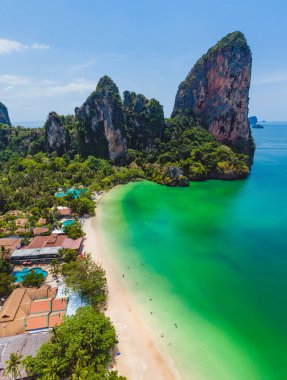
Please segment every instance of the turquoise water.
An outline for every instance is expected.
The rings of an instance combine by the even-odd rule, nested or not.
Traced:
[[[287,378],[287,204],[287,123],[266,123],[264,129],[252,130],[257,146],[254,165],[250,177],[245,180],[229,182],[213,181],[191,183],[189,188],[169,188],[147,182],[139,182],[116,188],[103,198],[101,224],[107,238],[106,242],[114,251],[119,270],[125,273],[125,278],[142,307],[146,317],[150,319],[156,335],[164,334],[163,340],[183,379],[224,380],[283,380]]]
[[[78,189],[72,188],[70,190],[69,188],[66,192],[62,191],[56,193],[55,196],[59,198],[62,197],[69,195],[73,195],[74,200],[75,199],[78,198],[81,194],[82,193],[87,191],[87,189],[83,188]]]
[[[14,278],[14,281],[15,283],[23,281],[24,277],[26,277],[29,273],[30,275],[31,270],[34,270],[36,273],[41,274],[46,278],[48,274],[47,271],[41,269],[41,268],[35,267],[37,268],[28,269],[30,268],[24,268],[20,271],[14,271],[12,274]]]
[[[67,227],[73,224],[75,221],[74,219],[68,219],[70,220],[66,220],[62,223],[63,227]]]

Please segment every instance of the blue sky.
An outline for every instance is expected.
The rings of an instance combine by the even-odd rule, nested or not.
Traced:
[[[176,0],[0,0],[0,100],[8,106],[12,122],[44,120],[51,110],[64,114],[73,113],[75,107],[81,105],[93,89],[101,76],[107,74],[115,81],[121,91],[132,90],[157,99],[163,104],[166,116],[170,115],[178,85],[183,80],[194,63],[211,46],[228,33],[235,30],[240,30],[245,34],[253,53],[253,63],[252,82],[250,94],[250,114],[257,114],[260,119],[273,120],[287,120],[287,2],[283,0],[228,0]]]

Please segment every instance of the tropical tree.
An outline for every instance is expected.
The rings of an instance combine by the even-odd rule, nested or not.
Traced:
[[[44,275],[42,273],[38,273],[34,270],[32,269],[30,273],[26,276],[23,278],[22,285],[25,287],[39,287],[44,283],[45,279]]]
[[[0,256],[2,260],[5,260],[6,258],[10,253],[10,249],[5,248],[5,246],[1,246],[0,249]]]
[[[82,298],[90,302],[94,308],[99,309],[105,303],[107,296],[107,285],[106,281],[105,272],[101,265],[94,263],[89,253],[84,258],[78,257],[76,261],[72,261],[63,265],[62,272],[66,286],[71,289],[75,292],[79,294]]]
[[[51,267],[51,272],[52,276],[58,280],[58,278],[61,272],[61,265],[57,259],[53,259],[51,262],[50,269]]]
[[[6,362],[6,368],[4,372],[5,375],[11,375],[14,380],[18,376],[22,377],[21,376],[20,372],[22,367],[22,355],[19,353],[10,353],[9,361],[8,359]]]
[[[75,221],[75,222],[64,228],[64,232],[66,233],[68,237],[72,239],[76,239],[84,236],[85,234],[82,229],[82,228],[81,224],[77,221]]]
[[[13,265],[7,260],[0,259],[0,273],[4,273],[9,274],[11,273],[13,269]]]
[[[14,279],[12,275],[5,273],[0,273],[0,297],[4,297],[8,296],[11,291],[12,291],[14,283]]]
[[[59,254],[61,255],[63,261],[67,263],[69,263],[71,261],[75,261],[77,257],[77,252],[75,250],[67,248],[62,248],[59,250]]]

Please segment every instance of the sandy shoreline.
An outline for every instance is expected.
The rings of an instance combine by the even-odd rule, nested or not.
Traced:
[[[160,346],[160,342],[155,339],[147,323],[142,316],[123,279],[112,258],[112,254],[104,243],[104,238],[99,226],[101,215],[101,204],[97,208],[97,217],[86,219],[83,226],[86,236],[84,247],[85,251],[90,253],[95,261],[101,263],[106,272],[109,290],[108,309],[106,313],[111,319],[119,336],[119,350],[121,355],[117,356],[116,368],[121,375],[125,376],[130,380],[148,380],[152,379],[161,380],[178,380],[179,376],[170,359],[162,353]]]

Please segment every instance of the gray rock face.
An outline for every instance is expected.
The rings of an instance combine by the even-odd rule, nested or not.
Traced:
[[[183,175],[183,171],[181,168],[173,166],[169,167],[169,177],[170,177],[172,181],[170,185],[173,186],[179,186],[184,187],[189,185],[189,182],[187,177]]]
[[[45,124],[45,128],[46,140],[49,150],[55,151],[59,154],[61,154],[65,152],[66,148],[66,136],[65,127],[60,115],[59,115],[55,112],[50,112],[48,116],[48,118]]]
[[[78,135],[80,153],[85,156],[92,154],[100,157],[114,159],[126,155],[127,145],[125,131],[123,111],[122,103],[118,89],[114,82],[109,77],[105,76],[99,81],[96,89],[81,107],[75,109],[77,131]]]
[[[252,58],[250,49],[243,34],[239,32],[234,32],[226,36],[207,52],[195,65],[190,72],[185,80],[179,86],[175,100],[172,116],[180,114],[189,114],[201,125],[208,129],[215,137],[220,142],[230,146],[237,152],[248,154],[252,160],[254,152],[254,146],[250,130],[248,119],[248,108]]]
[[[0,122],[1,124],[5,124],[11,126],[10,118],[9,117],[8,110],[4,104],[0,102]]]

